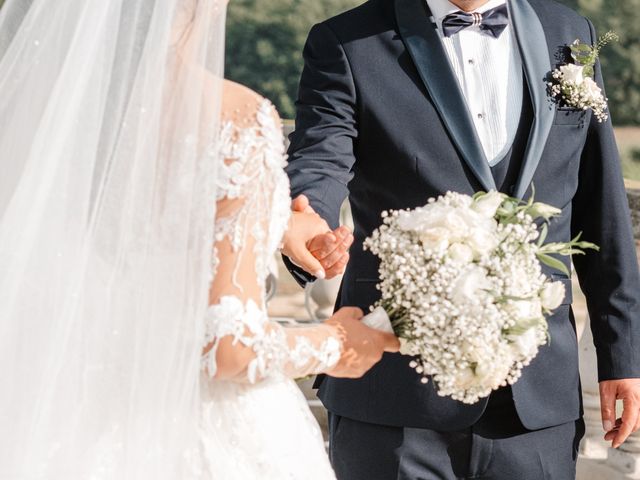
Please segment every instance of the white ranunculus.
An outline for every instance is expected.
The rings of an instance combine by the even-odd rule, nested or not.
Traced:
[[[464,305],[474,301],[482,294],[483,289],[487,288],[487,274],[486,270],[480,267],[475,266],[464,271],[453,284],[452,293],[452,301],[458,305]]]
[[[584,80],[584,68],[585,67],[573,64],[568,64],[559,67],[560,72],[562,73],[562,77],[564,81],[571,82],[575,83],[577,85],[581,85]]]
[[[599,100],[602,96],[602,91],[595,81],[590,77],[584,78],[584,85],[583,87],[592,102]]]
[[[493,218],[495,215],[498,209],[505,199],[506,195],[496,191],[490,191],[490,192],[476,199],[471,208],[485,218]]]
[[[453,243],[449,248],[448,253],[451,258],[459,262],[464,263],[471,263],[474,258],[474,252],[469,246],[462,243]]]
[[[525,358],[531,358],[535,356],[539,347],[539,339],[537,331],[538,329],[534,327],[527,329],[524,333],[517,335],[511,335],[508,337],[511,342],[512,347],[516,353]]]
[[[558,281],[546,283],[540,293],[540,300],[543,308],[549,311],[553,311],[559,307],[564,299],[566,292],[563,282]]]

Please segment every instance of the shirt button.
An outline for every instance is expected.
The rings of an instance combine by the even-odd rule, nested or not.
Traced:
[[[468,62],[468,64],[473,66],[475,63],[474,59],[469,59]]]
[[[485,117],[486,116],[482,113],[478,113],[477,118],[481,120],[483,120]]]

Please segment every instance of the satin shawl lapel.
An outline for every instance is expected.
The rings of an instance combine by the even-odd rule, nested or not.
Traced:
[[[395,0],[396,17],[400,35],[437,110],[454,143],[462,157],[486,191],[496,189],[495,181],[482,147],[464,97],[434,24],[430,20],[430,15],[425,0]]]
[[[555,110],[549,100],[545,78],[551,70],[551,66],[548,46],[543,28],[538,16],[527,0],[509,0],[508,4],[512,23],[520,50],[534,111],[534,119],[524,156],[522,169],[514,193],[516,197],[523,198],[529,187],[540,162],[554,119]]]

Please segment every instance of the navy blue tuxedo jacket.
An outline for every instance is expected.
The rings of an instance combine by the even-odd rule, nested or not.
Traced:
[[[305,65],[300,84],[295,132],[291,136],[288,168],[293,196],[305,193],[318,213],[336,228],[342,203],[348,197],[352,206],[356,237],[337,305],[353,305],[366,309],[377,300],[378,261],[361,247],[364,239],[381,223],[381,211],[416,207],[449,190],[470,194],[496,188],[465,102],[424,0],[371,0],[356,8],[313,27],[304,50]],[[508,0],[510,16],[520,48],[533,115],[519,173],[509,192],[527,199],[535,185],[536,200],[562,208],[562,215],[551,223],[547,241],[567,241],[581,231],[584,239],[598,244],[602,249],[574,259],[581,286],[586,293],[597,352],[600,380],[640,377],[640,278],[623,179],[611,122],[598,123],[591,112],[559,107],[549,99],[545,82],[552,68],[570,61],[568,45],[577,39],[590,44],[597,40],[591,22],[553,0]],[[432,382],[426,387],[407,365],[407,357],[389,354],[361,380],[323,378],[318,395],[332,412],[364,422],[455,431],[472,425],[481,416],[487,401],[470,406],[437,396]],[[576,420],[581,414],[577,340],[571,305],[571,279],[550,271],[546,273],[564,281],[568,292],[565,302],[549,320],[551,340],[512,388],[518,414],[526,428],[538,429]],[[310,279],[292,266],[292,273],[302,282]],[[602,87],[602,75],[598,64],[595,78]]]

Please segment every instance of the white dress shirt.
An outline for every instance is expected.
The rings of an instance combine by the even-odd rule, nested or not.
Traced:
[[[522,63],[512,26],[508,26],[498,38],[481,31],[478,26],[471,26],[450,37],[445,37],[442,32],[442,22],[445,16],[461,9],[447,0],[426,0],[431,11],[446,52],[465,98],[488,162],[492,167],[500,162],[510,150],[517,131],[521,115],[523,96],[523,82]],[[504,4],[507,0],[489,0],[486,4],[473,11],[481,13]]]

